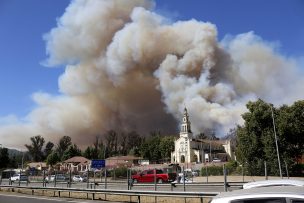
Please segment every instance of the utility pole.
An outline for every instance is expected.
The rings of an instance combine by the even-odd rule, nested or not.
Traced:
[[[280,176],[282,179],[282,173],[280,159],[278,145],[277,137],[276,132],[275,123],[273,110],[271,105],[270,105],[272,116],[273,123],[274,133],[275,139],[276,149],[278,162],[279,168]]]
[[[21,168],[22,166],[22,170],[23,172],[24,164],[24,152],[22,150],[22,161],[21,166],[22,164]]]

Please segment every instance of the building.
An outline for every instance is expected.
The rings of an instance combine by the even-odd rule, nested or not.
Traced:
[[[91,165],[91,161],[88,159],[84,157],[80,156],[75,156],[71,158],[64,161],[60,164],[60,170],[65,171],[80,172],[84,172],[88,170],[90,170]]]
[[[171,163],[191,163],[195,162],[196,163],[208,162],[218,155],[213,152],[217,150],[220,151],[226,151],[225,155],[221,155],[221,159],[224,161],[228,160],[227,156],[230,156],[230,158],[234,159],[230,141],[228,140],[211,140],[197,139],[193,138],[193,134],[191,130],[191,124],[188,113],[185,107],[182,120],[180,133],[180,137],[174,142],[175,150],[171,154]],[[212,147],[212,152],[210,151]]]
[[[48,168],[48,167],[46,163],[47,162],[31,162],[27,164],[27,170],[32,170],[34,169],[40,171],[49,169]]]
[[[139,162],[144,159],[142,157],[138,157],[129,155],[127,156],[120,156],[110,157],[106,159],[106,167],[109,168],[126,167],[131,167],[137,165],[139,165]]]

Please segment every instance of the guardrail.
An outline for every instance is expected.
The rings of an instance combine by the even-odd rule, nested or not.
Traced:
[[[216,192],[191,192],[169,191],[154,191],[132,190],[124,190],[102,189],[89,189],[71,188],[49,187],[34,187],[20,186],[4,185],[0,185],[0,189],[5,188],[13,189],[11,190],[13,191],[16,189],[24,189],[31,190],[32,195],[34,195],[36,190],[37,192],[38,190],[45,191],[52,191],[54,192],[54,196],[56,196],[56,191],[58,195],[58,197],[61,197],[61,193],[64,192],[68,192],[70,198],[71,193],[86,193],[87,195],[88,200],[89,198],[89,194],[91,195],[91,199],[94,200],[97,194],[104,194],[105,196],[105,200],[107,200],[106,195],[120,195],[132,197],[137,197],[137,202],[140,203],[141,201],[141,197],[146,196],[155,197],[155,198],[159,197],[163,197],[186,198],[199,198],[201,203],[203,203],[203,199],[206,198],[211,198],[220,193]]]

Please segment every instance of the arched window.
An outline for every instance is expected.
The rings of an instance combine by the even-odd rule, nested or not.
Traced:
[[[181,163],[185,163],[185,156],[183,154],[181,157]]]

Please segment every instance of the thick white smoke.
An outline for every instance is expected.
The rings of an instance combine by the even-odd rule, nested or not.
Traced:
[[[156,129],[166,132],[177,132],[178,126],[184,106],[188,108],[194,133],[202,132],[207,129],[215,129],[218,135],[224,135],[230,127],[242,122],[241,115],[246,110],[245,105],[249,100],[260,98],[276,104],[289,103],[297,99],[303,99],[300,92],[304,84],[303,74],[299,74],[296,59],[287,58],[279,54],[274,45],[266,42],[252,32],[227,37],[221,41],[217,41],[217,29],[215,25],[194,20],[170,23],[168,19],[153,12],[154,3],[147,0],[74,0],[63,15],[58,21],[58,26],[50,31],[45,37],[49,57],[46,62],[47,66],[66,65],[65,72],[59,79],[60,96],[55,96],[44,93],[36,93],[32,96],[37,106],[23,121],[5,122],[0,128],[1,143],[9,147],[22,147],[25,142],[29,142],[29,137],[40,134],[47,140],[55,141],[63,135],[70,135],[73,141],[80,145],[91,144],[95,137],[110,129],[119,130],[136,130],[145,134]]]

